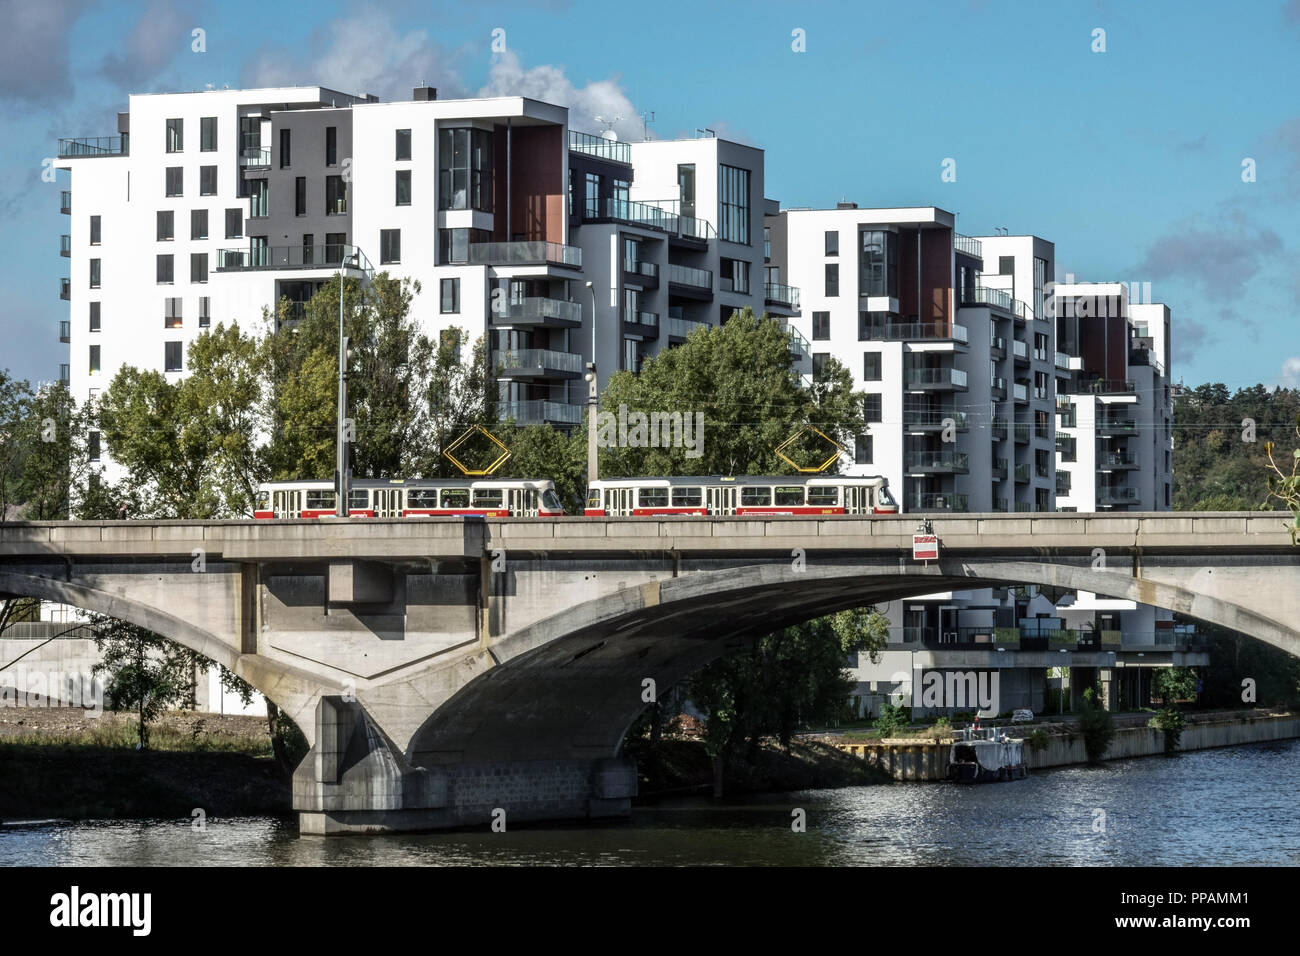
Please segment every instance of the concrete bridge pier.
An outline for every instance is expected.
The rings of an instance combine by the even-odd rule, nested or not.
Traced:
[[[293,774],[293,801],[303,835],[370,834],[484,826],[507,827],[520,822],[562,819],[594,819],[628,816],[637,790],[636,764],[628,758],[511,760],[418,767],[410,764],[357,701],[338,696],[325,696],[317,705],[315,745]]]

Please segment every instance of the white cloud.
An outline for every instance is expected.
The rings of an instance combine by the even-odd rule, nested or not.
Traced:
[[[598,133],[612,127],[620,139],[640,141],[643,137],[642,121],[636,108],[615,79],[593,81],[582,87],[577,87],[566,75],[562,68],[547,64],[525,68],[513,50],[494,56],[490,69],[488,83],[478,91],[480,96],[503,96],[518,95],[568,107],[570,128],[585,132]]]
[[[113,53],[106,55],[100,68],[102,74],[127,92],[144,92],[143,87],[180,54],[189,52],[191,39],[190,32],[193,28],[194,10],[183,13],[167,0],[151,0],[123,42],[121,54]]]
[[[1282,364],[1280,379],[1280,383],[1284,386],[1291,388],[1300,388],[1300,356],[1287,358]]]

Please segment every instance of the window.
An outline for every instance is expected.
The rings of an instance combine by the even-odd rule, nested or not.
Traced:
[[[251,149],[260,151],[261,143],[261,118],[256,116],[242,116],[240,120],[240,146],[242,155],[247,155]]]
[[[156,260],[156,280],[158,284],[172,284],[174,280],[174,256],[170,254],[165,255],[157,255]]]
[[[748,245],[750,240],[750,174],[749,170],[720,164],[719,171],[719,182],[720,220],[718,234],[720,239]]]
[[[179,197],[183,195],[183,167],[167,167],[165,175],[166,182],[165,189],[165,195],[168,197]]]
[[[490,241],[490,234],[485,230],[459,229],[440,229],[438,233],[438,264],[464,263],[468,261],[470,244]]]
[[[205,152],[217,151],[217,117],[205,117],[200,119],[200,151]]]
[[[166,122],[166,152],[171,153],[183,152],[183,119],[168,119]]]
[[[156,237],[157,241],[169,241],[174,239],[174,212],[169,210],[159,210],[156,214]]]
[[[337,127],[326,127],[326,156],[325,161],[327,166],[333,166],[337,165]]]
[[[748,294],[750,290],[749,281],[749,261],[723,258],[719,262],[720,291],[731,291],[741,294]]]
[[[279,162],[280,168],[286,168],[290,166],[291,162],[291,132],[288,128],[280,130],[279,141]]]
[[[204,296],[199,298],[198,325],[201,329],[210,327],[210,322],[211,318],[210,311],[210,297]]]
[[[682,487],[672,489],[671,495],[672,499],[672,507],[701,507],[703,503],[703,492],[701,487]]]
[[[998,275],[1014,275],[1014,256],[1000,256],[998,259]]]
[[[473,506],[477,507],[499,507],[503,504],[504,496],[502,488],[494,489],[474,489],[472,493]]]
[[[829,485],[820,486],[811,484],[807,489],[807,503],[812,506],[836,506],[839,502],[839,490],[837,486]]]
[[[202,209],[200,210],[192,210],[191,215],[191,240],[205,240],[209,238],[208,233],[208,210]]]
[[[295,216],[305,216],[307,213],[307,177],[295,177]]]
[[[411,170],[398,170],[395,174],[395,205],[400,206],[407,206],[411,205]]]
[[[200,196],[207,196],[216,195],[217,191],[217,166],[200,166]]]
[[[89,345],[88,370],[91,374],[98,374],[101,370],[101,345]]]
[[[89,431],[87,437],[87,452],[89,460],[94,461],[101,461],[101,433],[98,431]]]
[[[179,297],[169,297],[164,300],[164,327],[168,329],[182,328],[183,323],[183,300]]]
[[[344,250],[346,243],[346,233],[325,233],[326,246],[325,251],[327,263],[339,263],[342,261]]]
[[[380,256],[381,264],[400,263],[401,259],[401,233],[399,229],[381,229],[380,234]]]
[[[192,253],[190,257],[191,258],[190,281],[194,283],[206,283],[208,280],[208,253]]]
[[[805,499],[804,486],[779,486],[774,489],[775,506],[803,506]]]
[[[395,131],[395,161],[407,161],[411,160],[411,129],[399,129]]]
[[[472,209],[492,213],[492,135],[489,131],[466,128],[446,128],[439,131],[439,209]]]
[[[310,265],[314,263],[314,253],[315,249],[314,238],[314,234],[303,234],[302,239],[302,261],[303,265]]]
[[[459,313],[459,278],[442,278],[440,282],[440,313],[449,314]]]
[[[861,236],[859,295],[898,297],[898,270],[897,233],[875,230],[862,230]]]
[[[814,311],[812,314],[812,339],[819,341],[829,340],[830,336],[829,321],[830,312],[826,311]]]
[[[89,228],[89,245],[101,245],[101,216],[95,215],[90,217]]]
[[[343,215],[347,214],[346,191],[346,186],[341,176],[326,176],[326,215]]]
[[[467,508],[469,505],[469,489],[460,488],[462,489],[441,489],[440,496],[440,504],[443,509],[456,509]]]
[[[855,439],[855,464],[873,464],[873,443],[872,436],[868,434],[858,434]]]
[[[165,372],[178,372],[182,371],[182,343],[178,341],[165,342]]]
[[[759,486],[741,486],[741,505],[756,507],[771,506],[771,488]]]
[[[246,181],[249,190],[250,206],[249,217],[264,217],[269,215],[269,200],[268,181],[265,177]]]
[[[97,332],[101,331],[101,302],[91,302],[89,305],[89,332]]]
[[[838,239],[839,235],[837,231],[826,231],[824,235],[825,247],[825,256],[838,256]]]
[[[834,297],[839,295],[839,268],[838,263],[827,263],[824,268],[825,270],[825,295],[828,297]]]
[[[230,208],[225,210],[225,238],[243,238],[243,219],[242,210],[238,208]]]
[[[812,356],[812,372],[814,380],[820,379],[825,365],[829,358],[829,353],[814,353]]]
[[[584,211],[584,218],[592,219],[599,217],[599,197],[601,177],[595,173],[588,172],[585,176]]]
[[[89,259],[89,287],[93,289],[101,288],[101,259],[97,258]]]
[[[764,256],[765,262],[770,261],[771,257],[771,227],[765,226],[764,229]]]
[[[677,168],[677,177],[679,186],[681,215],[695,219],[696,181],[694,164],[679,164]]]
[[[630,197],[630,186],[629,182],[625,180],[615,179],[612,183],[612,198],[616,208],[623,210],[627,210]]]
[[[864,420],[868,423],[878,423],[882,421],[882,396],[878,393],[869,393],[864,396]]]
[[[639,487],[638,492],[638,506],[642,508],[653,507],[667,507],[669,502],[669,489],[665,487]]]
[[[870,382],[882,380],[882,357],[880,352],[866,352],[864,355],[864,372],[863,376],[864,380]]]

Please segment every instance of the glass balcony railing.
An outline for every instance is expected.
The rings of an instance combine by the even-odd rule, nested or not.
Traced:
[[[657,313],[642,311],[637,311],[624,314],[624,321],[629,324],[658,328],[659,324],[659,316]]]
[[[72,201],[70,190],[64,190],[60,192],[60,210],[61,214],[70,214]]]
[[[217,251],[216,272],[224,272],[287,269],[357,269],[369,274],[373,272],[371,263],[358,247],[344,244],[316,244],[284,246],[253,246],[241,249],[221,249]]]
[[[669,317],[669,335],[672,337],[685,339],[694,331],[701,328],[709,328],[709,323],[672,317]]]
[[[1015,423],[1014,428],[1014,439],[1016,443],[1025,444],[1029,442],[1030,438],[1030,431],[1031,427],[1029,423]]]
[[[922,493],[918,492],[906,497],[905,502],[906,510],[914,512],[952,512],[963,513],[968,511],[968,495],[952,493]]]
[[[582,371],[582,358],[580,354],[541,349],[517,349],[493,351],[493,365],[499,372],[536,370],[544,374],[550,371],[565,373],[577,373]]]
[[[679,216],[678,225],[678,235],[683,238],[702,242],[706,242],[716,237],[716,232],[712,224],[704,220],[686,216]]]
[[[799,308],[799,300],[800,292],[799,288],[773,283],[764,283],[764,297],[766,302],[794,309]]]
[[[1136,434],[1136,422],[1131,419],[1103,419],[1097,423],[1098,432],[1104,436],[1124,436]]]
[[[954,247],[959,251],[982,259],[982,245],[980,241],[974,238],[954,233]]]
[[[1069,368],[1069,357],[1067,353],[1056,351],[1054,357],[1054,363],[1056,368],[1065,370]]]
[[[533,324],[537,325],[558,324],[567,324],[576,325],[581,323],[582,315],[581,303],[542,297],[527,297],[511,302],[504,302],[492,310],[492,322],[496,324]]]
[[[1097,497],[1099,502],[1109,504],[1133,503],[1138,500],[1137,488],[1121,486],[1114,486],[1102,484],[1098,486]]]
[[[998,457],[993,459],[992,470],[995,477],[1004,478],[1008,477],[1008,460],[1005,458]]]
[[[1015,512],[1020,513],[1029,513],[1033,512],[1033,505],[1028,502],[1016,502],[1015,507]]]
[[[636,276],[643,276],[653,278],[658,278],[659,274],[659,266],[655,263],[644,261],[629,261],[625,260],[623,267],[625,273]]]
[[[63,300],[70,300],[70,279],[66,278],[59,278],[59,298]]]
[[[1099,469],[1117,469],[1136,468],[1138,464],[1136,456],[1130,453],[1117,452],[1099,454],[1097,465]]]
[[[556,265],[581,269],[582,263],[582,248],[544,241],[516,241],[506,242],[474,243],[469,246],[468,263],[475,265]]]
[[[914,451],[906,454],[906,467],[909,472],[926,472],[965,473],[969,471],[968,454],[949,451]]]
[[[60,343],[67,344],[70,342],[70,320],[59,320],[59,339]]]
[[[669,264],[667,278],[669,283],[712,291],[713,287],[713,274],[710,270],[698,269],[675,264]]]
[[[1135,382],[1128,380],[1104,379],[1099,378],[1086,382],[1081,382],[1059,385],[1060,391],[1070,394],[1119,394],[1135,392]]]
[[[1007,392],[1007,384],[1005,378],[1001,377],[992,377],[990,384],[990,388],[995,398],[1005,399]]]
[[[994,438],[1001,441],[1007,437],[1008,427],[1007,421],[1000,419],[994,419],[991,423],[991,431]]]
[[[568,133],[568,150],[624,164],[631,165],[631,155],[630,144],[570,129]]]
[[[929,385],[939,386],[967,387],[967,374],[964,370],[947,368],[907,368],[905,374],[905,384],[910,385],[924,386]]]
[[[271,149],[263,147],[247,147],[241,150],[240,159],[240,165],[246,167],[269,167],[271,163]]]
[[[1071,487],[1071,476],[1069,472],[1058,471],[1056,477],[1056,492],[1063,495],[1069,494]]]
[[[797,359],[808,358],[811,356],[811,345],[807,339],[796,329],[783,322],[782,325],[783,330],[787,333],[790,339],[790,351]]]
[[[988,305],[999,308],[1007,312],[1012,312],[1012,298],[1010,294],[1002,290],[976,285],[965,290],[964,302],[967,304]]]
[[[1027,483],[1030,479],[1030,467],[1028,463],[1015,464],[1014,471],[1014,480],[1019,483]]]
[[[658,207],[639,202],[617,199],[607,199],[605,203],[605,215],[607,219],[672,233],[676,233],[678,229],[678,217],[674,214]]]
[[[1004,498],[993,498],[992,509],[995,512],[1000,512],[1004,513],[1008,512],[1008,499]]]
[[[583,406],[543,400],[527,400],[523,401],[497,403],[497,417],[502,422],[512,418],[518,425],[540,424],[551,423],[556,424],[575,425],[582,421]]]
[[[1013,354],[1015,358],[1028,361],[1028,347],[1026,343],[1019,340],[1012,340]]]
[[[129,155],[129,135],[60,139],[58,143],[59,158],[75,158]]]
[[[968,330],[964,326],[957,324],[948,325],[932,323],[873,323],[859,322],[859,341],[900,341],[925,339],[950,340],[962,343],[968,343]]]
[[[1015,401],[1028,402],[1028,387],[1022,383],[1015,383],[1013,386],[1013,398]]]
[[[959,431],[966,431],[969,427],[969,417],[967,413],[958,411],[905,410],[904,415],[905,427],[916,430],[941,430],[946,428],[950,425]]]

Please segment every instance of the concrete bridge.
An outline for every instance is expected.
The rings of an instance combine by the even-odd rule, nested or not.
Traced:
[[[921,564],[910,558],[916,516],[797,518],[702,518],[11,523],[0,527],[0,594],[38,597],[125,619],[194,649],[238,673],[295,719],[313,746],[294,778],[294,799],[304,833],[379,831],[479,824],[503,810],[508,821],[625,814],[636,787],[635,767],[619,753],[625,731],[646,705],[646,680],[662,691],[745,640],[832,611],[937,591],[1011,584],[1052,585],[1155,605],[1236,630],[1300,656],[1300,550],[1291,545],[1284,514],[1258,513],[966,515],[931,519],[943,546],[940,561]]]

